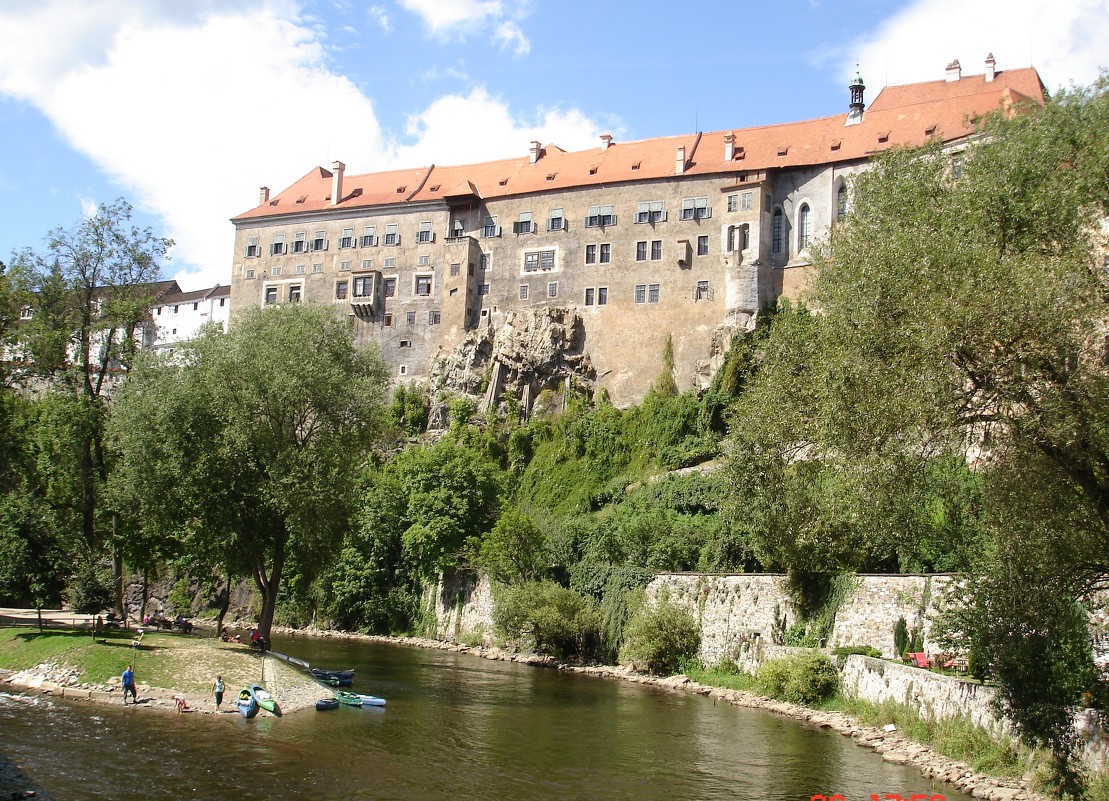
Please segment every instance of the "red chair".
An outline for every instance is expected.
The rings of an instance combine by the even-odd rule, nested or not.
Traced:
[[[916,653],[910,653],[906,655],[910,658],[912,664],[918,667],[926,669],[930,669],[931,665],[926,653],[922,652],[918,652]]]

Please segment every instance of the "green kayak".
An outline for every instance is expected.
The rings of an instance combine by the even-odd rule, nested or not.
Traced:
[[[276,716],[281,716],[282,712],[274,697],[264,688],[254,683],[251,687],[252,693],[259,707]]]
[[[363,700],[361,696],[357,694],[341,690],[337,690],[335,693],[335,698],[342,704],[354,706],[360,706],[363,704]]]

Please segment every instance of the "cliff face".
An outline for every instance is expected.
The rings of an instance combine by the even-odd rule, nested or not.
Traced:
[[[589,394],[593,391],[596,374],[585,348],[585,327],[581,316],[573,310],[560,308],[535,308],[510,312],[500,327],[487,326],[468,332],[459,345],[451,351],[441,350],[431,368],[431,385],[467,395],[483,395],[483,409],[495,404],[506,391],[511,391],[527,410],[533,399],[544,389],[562,387],[569,379]]]

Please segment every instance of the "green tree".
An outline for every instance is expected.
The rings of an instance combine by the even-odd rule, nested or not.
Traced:
[[[515,509],[510,509],[503,512],[490,532],[484,538],[475,538],[471,545],[476,551],[475,562],[495,580],[505,583],[525,581],[535,581],[543,577],[549,566],[549,557],[546,546],[546,537],[529,516]]]
[[[817,256],[809,301],[820,315],[778,315],[766,346],[767,357],[737,414],[736,510],[757,505],[783,562],[830,560],[845,567],[863,557],[879,558],[905,543],[895,529],[908,521],[913,532],[926,522],[943,527],[953,519],[926,501],[937,458],[976,465],[982,488],[958,516],[990,538],[976,580],[996,601],[1017,575],[1029,597],[1059,596],[1062,601],[1038,609],[1037,627],[1068,632],[1076,599],[1109,577],[1109,389],[1104,350],[1106,283],[1099,230],[1109,208],[1109,147],[1101,133],[1109,121],[1109,80],[1105,76],[1092,87],[1064,92],[1044,103],[979,121],[980,138],[962,156],[961,170],[954,170],[940,145],[882,155],[854,184],[852,214],[838,224]],[[1029,740],[1050,743],[1066,761],[1069,717],[1043,714],[1031,701],[1029,671],[1048,683],[1067,664],[1083,675],[1071,648],[1025,663],[1025,677],[996,672],[1005,705]],[[1021,611],[983,600],[972,607],[982,616],[975,631],[997,666],[1006,652],[1023,653]],[[1050,705],[1077,701],[1079,681],[1048,695]],[[1026,548],[1005,547],[1019,536]]]
[[[241,310],[226,336],[214,328],[184,348],[177,366],[154,368],[146,381],[141,367],[118,399],[120,461],[136,460],[126,474],[132,478],[129,494],[149,496],[142,509],[163,502],[179,508],[180,526],[199,542],[215,540],[214,553],[228,545],[253,579],[263,601],[258,628],[268,638],[283,577],[293,553],[301,572],[316,567],[345,536],[356,498],[358,473],[383,421],[387,370],[374,351],[354,347],[348,322],[337,317],[330,308],[308,304],[289,304],[270,308]],[[138,431],[124,423],[153,413],[156,404],[170,404],[182,435],[165,442],[155,427]],[[141,477],[147,467],[180,475],[182,492],[159,495],[161,480],[143,486]],[[157,453],[155,466],[142,451]],[[172,521],[172,508],[157,517]]]
[[[150,309],[158,293],[160,264],[173,242],[131,224],[132,207],[122,198],[110,205],[100,204],[95,213],[68,229],[59,227],[48,234],[44,253],[27,248],[15,254],[11,269],[23,298],[31,307],[34,315],[19,326],[19,347],[30,357],[21,369],[49,381],[53,391],[67,399],[70,426],[54,444],[57,452],[68,451],[65,461],[73,468],[66,477],[67,506],[77,510],[83,547],[78,555],[89,561],[102,557],[105,542],[112,544],[115,606],[121,605],[121,565],[110,527],[99,510],[100,497],[110,469],[104,441],[107,420],[107,394],[114,376],[128,369],[151,326]]]

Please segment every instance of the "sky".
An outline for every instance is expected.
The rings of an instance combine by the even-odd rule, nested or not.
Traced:
[[[982,73],[988,52],[1002,69],[1035,66],[1049,90],[1092,84],[1108,61],[1109,0],[777,0],[704,0],[684,4],[666,0],[281,0],[0,0],[0,199],[0,262],[26,247],[43,253],[49,230],[72,227],[99,205],[124,197],[136,208],[134,222],[176,242],[161,272],[187,291],[230,282],[233,228],[228,219],[256,206],[261,185],[278,192],[314,168],[342,160],[350,173],[527,156],[531,140],[575,150],[597,147],[604,132],[621,141],[780,123],[847,112],[848,84],[859,67],[869,102],[884,85],[943,79],[945,66],[957,57],[965,75]]]

